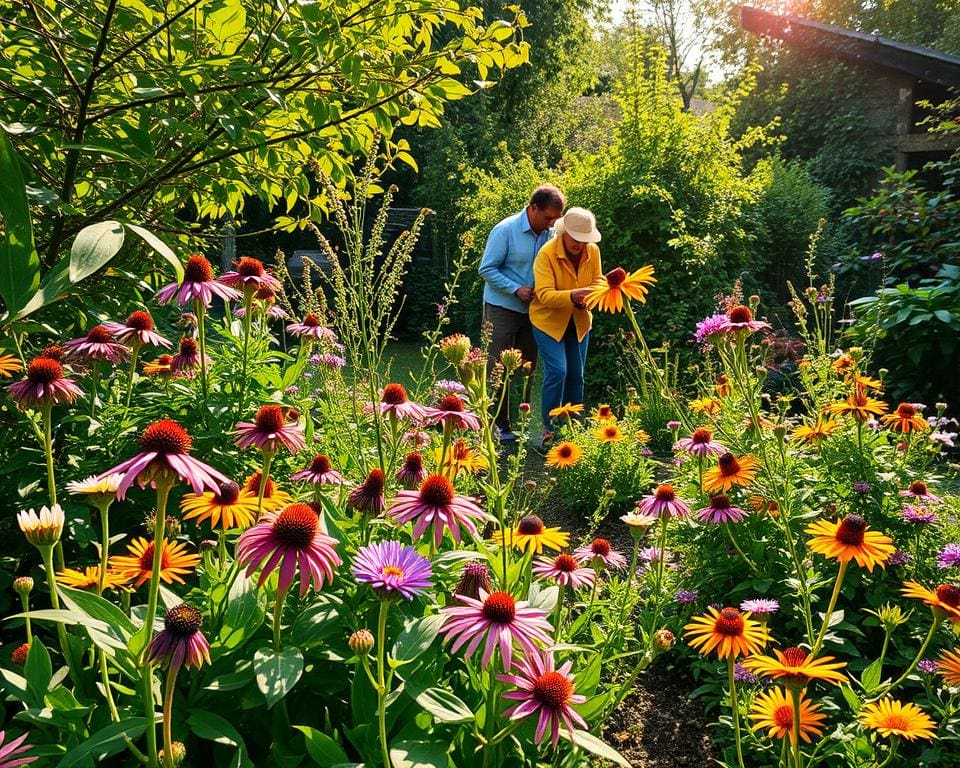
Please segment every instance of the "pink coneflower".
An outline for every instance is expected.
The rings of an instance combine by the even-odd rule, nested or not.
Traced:
[[[507,674],[497,675],[497,680],[516,686],[518,690],[504,693],[502,698],[521,701],[507,710],[502,715],[514,720],[537,714],[538,718],[535,739],[537,745],[541,742],[549,726],[552,746],[556,748],[559,736],[559,728],[561,723],[567,728],[572,741],[575,727],[588,728],[586,722],[570,705],[586,702],[585,696],[574,693],[574,680],[571,674],[572,663],[568,661],[556,670],[552,650],[542,653],[537,652],[517,661],[518,674],[512,675]]]
[[[779,602],[775,599],[759,598],[744,600],[740,605],[740,610],[744,612],[748,612],[756,616],[765,617],[775,613],[779,610],[780,606]]]
[[[130,350],[124,345],[113,340],[111,332],[103,325],[98,325],[91,328],[85,337],[72,340],[63,344],[64,353],[71,359],[90,360],[101,360],[114,364],[122,363],[128,358]]]
[[[905,521],[917,525],[929,525],[937,522],[937,517],[936,513],[922,506],[918,506],[907,504],[902,511],[902,516]]]
[[[426,408],[425,424],[430,425],[441,423],[446,427],[451,426],[461,429],[467,429],[476,430],[480,428],[480,421],[476,414],[464,409],[464,402],[457,395],[446,395],[440,402],[436,408]]]
[[[290,479],[294,481],[303,481],[315,485],[331,484],[336,485],[348,485],[349,483],[339,472],[333,469],[329,458],[325,455],[320,454],[315,456],[309,467],[292,474]]]
[[[608,540],[601,538],[595,538],[590,545],[578,548],[574,552],[575,556],[582,562],[596,568],[602,566],[612,569],[622,569],[628,565],[625,556],[612,548]]]
[[[479,593],[481,589],[489,593],[491,588],[489,567],[483,561],[475,560],[466,563],[462,569],[460,579],[453,594],[465,595],[475,599],[479,599]]]
[[[136,481],[142,489],[148,484],[155,488],[157,477],[173,475],[190,484],[196,494],[201,494],[207,489],[218,493],[221,483],[229,483],[230,479],[218,471],[189,455],[193,440],[186,430],[174,420],[164,419],[152,423],[144,430],[140,442],[141,452],[124,462],[98,475],[100,479],[119,472],[123,477],[117,489],[117,499],[124,500],[127,489]]]
[[[742,509],[731,504],[730,499],[725,495],[721,494],[712,497],[708,506],[697,511],[696,516],[702,521],[716,524],[733,523],[740,522],[747,513]]]
[[[171,373],[181,377],[189,378],[194,376],[201,363],[198,343],[193,337],[184,337],[180,340],[178,353],[172,357],[170,365]],[[205,364],[209,367],[210,361],[209,356],[206,356]]]
[[[261,261],[251,257],[242,257],[235,264],[235,270],[225,273],[219,278],[218,282],[226,286],[237,287],[243,290],[251,290],[265,287],[273,291],[279,290],[281,286],[280,281],[268,273]]]
[[[657,547],[645,547],[638,550],[638,559],[639,565],[636,574],[640,575],[652,569],[662,560],[665,567],[675,571],[678,567],[677,563],[672,561],[672,553],[668,551],[663,552]]]
[[[748,307],[743,305],[739,305],[732,308],[728,311],[726,321],[721,324],[720,329],[723,333],[740,332],[744,331],[751,333],[766,328],[770,327],[769,323],[761,321],[754,320],[752,310]]]
[[[227,284],[215,280],[210,262],[201,255],[191,255],[184,267],[184,275],[182,283],[172,283],[159,289],[156,294],[156,299],[163,304],[173,300],[182,306],[190,305],[195,301],[200,301],[204,307],[209,307],[215,295],[226,301],[241,299],[241,294]]]
[[[690,508],[681,500],[677,499],[675,490],[671,485],[662,484],[657,486],[653,494],[645,496],[637,504],[637,511],[641,514],[650,516],[655,515],[659,516],[668,515],[675,517],[683,517],[690,514]]]
[[[39,756],[33,756],[26,757],[22,754],[32,748],[32,745],[24,743],[27,737],[25,733],[9,742],[4,744],[6,736],[5,731],[0,731],[0,768],[16,768],[27,765],[34,762],[39,759]]]
[[[165,628],[155,635],[150,644],[147,655],[147,664],[159,663],[177,669],[185,666],[189,668],[200,668],[204,662],[211,664],[209,643],[201,630],[203,620],[201,612],[191,605],[182,604],[167,610],[164,621]]]
[[[7,391],[20,408],[46,407],[62,403],[71,403],[83,394],[79,386],[72,380],[64,377],[64,367],[54,359],[37,357],[28,364],[25,378],[8,386]]]
[[[418,487],[426,477],[427,473],[424,468],[422,455],[413,451],[407,455],[403,464],[396,472],[396,480],[407,489],[413,489]]]
[[[928,503],[937,503],[941,502],[941,498],[929,492],[925,483],[921,481],[913,481],[907,490],[898,492],[901,497],[917,499],[917,500]]]
[[[313,313],[308,313],[301,323],[294,323],[287,325],[286,330],[291,334],[316,340],[324,339],[334,343],[337,339],[336,334],[322,323],[319,317]]]
[[[389,414],[399,419],[408,419],[412,421],[422,421],[426,415],[427,410],[424,406],[408,400],[407,394],[403,385],[396,383],[389,383],[384,388],[381,394],[381,400],[378,407],[381,414]]]
[[[429,560],[416,552],[412,547],[406,547],[396,541],[381,541],[359,548],[351,570],[357,582],[370,585],[381,599],[391,599],[395,594],[409,600],[418,597],[431,587],[432,570]]]
[[[284,310],[274,304],[267,304],[265,307],[265,312],[267,317],[273,319],[286,319],[288,316]],[[244,306],[238,306],[233,312],[233,317],[241,318],[245,317],[246,313]],[[254,314],[257,313],[255,309]]]
[[[253,446],[270,453],[275,452],[281,443],[293,454],[305,447],[304,429],[299,423],[299,412],[292,408],[278,405],[266,405],[259,409],[253,422],[241,422],[236,424],[237,445],[244,449]]]
[[[455,653],[466,644],[465,656],[470,657],[486,637],[481,663],[484,668],[489,665],[494,650],[498,645],[505,670],[509,671],[513,663],[513,644],[516,640],[527,656],[537,653],[537,643],[547,646],[553,642],[548,633],[553,631],[544,611],[530,607],[526,601],[517,601],[508,592],[495,592],[490,594],[481,589],[478,600],[459,594],[456,598],[465,605],[444,608],[440,611],[445,617],[445,622],[441,630],[446,636],[445,640],[452,640],[451,652]]]
[[[596,571],[592,568],[582,566],[581,562],[569,554],[563,553],[553,558],[540,558],[533,563],[532,572],[542,579],[550,579],[563,586],[571,586],[575,588],[592,587],[596,579]]]
[[[697,428],[689,438],[683,438],[677,441],[674,445],[674,450],[683,450],[693,455],[698,456],[718,455],[726,452],[726,448],[721,443],[713,441],[713,435],[712,431],[706,428]]]
[[[398,492],[390,510],[391,515],[401,524],[414,521],[413,537],[420,540],[428,527],[432,527],[434,547],[439,548],[445,528],[449,530],[454,541],[459,544],[461,540],[461,525],[473,536],[478,536],[474,520],[494,520],[471,499],[455,494],[453,485],[446,477],[439,475],[428,476],[417,491],[405,490]]]
[[[350,493],[347,499],[347,506],[364,514],[379,515],[384,511],[386,505],[384,493],[385,485],[384,473],[379,469],[372,469],[364,482],[354,488]]]
[[[160,347],[172,347],[172,342],[156,333],[153,319],[147,311],[137,310],[130,314],[124,323],[112,322],[103,323],[103,327],[107,329],[113,336],[121,342],[130,345],[144,345],[148,344]]]
[[[304,597],[311,584],[319,591],[326,581],[333,582],[335,568],[343,564],[335,549],[338,541],[324,532],[317,512],[310,504],[294,503],[277,512],[263,512],[256,525],[241,534],[237,547],[237,561],[242,566],[248,566],[248,578],[263,564],[259,581],[261,587],[275,569],[279,568],[278,593],[286,593],[299,569],[300,575],[300,595]]]

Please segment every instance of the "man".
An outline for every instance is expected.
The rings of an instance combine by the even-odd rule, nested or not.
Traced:
[[[489,354],[489,365],[496,363],[503,349],[516,348],[531,365],[524,384],[524,400],[529,400],[531,377],[537,361],[537,350],[528,313],[529,304],[534,296],[533,264],[538,251],[552,236],[552,225],[562,216],[566,201],[564,195],[556,186],[545,184],[534,191],[525,209],[499,222],[489,235],[479,269],[484,281],[484,321],[491,323],[493,331]],[[495,419],[501,443],[515,442],[517,437],[511,430],[509,390]]]

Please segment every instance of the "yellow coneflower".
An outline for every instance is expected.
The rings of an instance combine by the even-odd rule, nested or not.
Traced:
[[[703,489],[710,493],[726,493],[735,486],[746,486],[754,481],[757,471],[757,460],[749,454],[739,458],[728,452],[721,455],[718,460],[718,465],[704,472],[703,477]]]
[[[535,554],[541,554],[545,548],[559,551],[567,547],[569,543],[569,533],[562,531],[558,528],[547,528],[542,519],[535,515],[528,515],[520,520],[515,528],[495,531],[490,539],[492,543],[499,546],[507,545],[523,551]]]
[[[878,701],[866,704],[861,711],[859,719],[864,726],[875,730],[885,737],[894,736],[913,741],[919,738],[930,739],[935,737],[935,722],[918,707],[911,703],[904,703],[887,697]]]
[[[907,434],[906,433],[929,430],[930,426],[924,418],[918,414],[916,409],[912,404],[906,403],[900,403],[895,412],[881,417],[880,422],[893,431]]]
[[[19,372],[23,367],[22,363],[19,358],[14,355],[8,354],[2,354],[0,357],[0,377],[7,378],[11,378],[13,374]]]
[[[559,469],[563,469],[575,466],[582,456],[582,450],[576,443],[569,441],[562,441],[550,449],[546,456],[546,464]]]
[[[694,617],[684,628],[688,638],[687,642],[701,654],[707,655],[716,649],[718,658],[723,659],[742,655],[746,656],[761,651],[768,640],[767,630],[762,624],[750,618],[751,613],[743,613],[736,608],[726,607],[720,610],[710,607],[706,615]]]
[[[602,404],[597,406],[596,410],[591,415],[592,419],[598,422],[616,421],[617,418],[609,404]]]
[[[548,415],[552,417],[564,417],[569,418],[575,415],[582,413],[584,409],[584,405],[582,403],[578,404],[573,404],[568,402],[549,411]]]
[[[593,430],[592,434],[600,443],[610,443],[622,441],[626,437],[617,424],[607,423]]]
[[[173,362],[173,356],[164,354],[152,361],[144,363],[143,368],[144,373],[148,375],[156,375],[162,377],[169,377],[173,376],[172,364]]]
[[[288,506],[295,501],[287,492],[278,489],[276,485],[272,479],[268,478],[264,491],[262,507],[263,511],[273,511]],[[259,496],[259,492],[262,475],[262,471],[258,470],[246,480],[243,490],[255,496]]]
[[[792,745],[796,745],[796,735],[794,731],[794,704],[791,696],[785,689],[776,688],[758,694],[754,701],[748,716],[754,722],[751,731],[766,730],[766,737],[782,739],[789,737]],[[818,712],[818,706],[807,699],[805,692],[800,694],[800,710],[799,735],[804,742],[811,743],[810,735],[822,736],[822,725],[827,716]]]
[[[219,492],[206,492],[202,494],[186,493],[181,502],[181,509],[184,513],[183,520],[195,519],[197,523],[209,520],[211,528],[225,530],[249,528],[256,520],[258,513],[258,504],[257,495],[241,490],[235,482],[221,485]]]
[[[805,441],[815,445],[818,445],[834,432],[842,427],[841,423],[835,420],[819,415],[814,423],[802,425],[793,430],[790,435],[791,440],[798,441]]]
[[[454,479],[462,470],[474,475],[489,468],[489,464],[485,457],[473,450],[465,440],[457,439],[447,450],[446,457],[443,463],[444,474]],[[434,452],[434,458],[439,464],[441,451],[438,447]]]
[[[155,543],[142,537],[136,537],[128,546],[129,555],[115,555],[110,557],[110,567],[136,580],[133,587],[139,587],[151,579],[155,549]],[[161,546],[161,562],[160,579],[166,583],[185,583],[181,577],[190,573],[201,560],[200,555],[188,554],[183,543],[163,539]]]
[[[690,401],[689,406],[694,413],[705,413],[709,415],[713,415],[719,412],[722,407],[720,401],[709,397],[705,397]]]
[[[78,589],[95,589],[99,587],[100,569],[99,565],[86,566],[83,570],[66,568],[56,573],[56,580],[61,585]],[[104,575],[103,584],[103,589],[124,587],[133,579],[132,575],[108,567]]]
[[[847,516],[841,521],[818,520],[807,527],[805,532],[813,537],[806,543],[811,550],[842,563],[848,563],[853,560],[870,571],[877,565],[885,567],[886,561],[893,555],[895,548],[891,539],[883,533],[871,530],[862,516],[852,514]]]
[[[886,403],[866,395],[863,385],[855,385],[854,391],[846,400],[826,406],[823,411],[837,415],[849,415],[862,424],[867,421],[873,416],[881,416],[888,408]]]
[[[813,658],[802,649],[797,647],[791,647],[782,652],[774,649],[774,657],[766,656],[753,656],[743,662],[743,666],[757,674],[794,681],[801,685],[806,685],[810,680],[817,679],[839,684],[847,681],[847,677],[838,671],[846,666],[846,662],[836,662],[834,657],[828,656]]]
[[[937,661],[937,666],[938,672],[950,685],[960,686],[960,655],[957,648],[949,651],[945,650],[941,653]]]
[[[625,305],[624,296],[629,300],[635,300],[645,303],[648,287],[658,281],[653,277],[654,271],[653,266],[648,265],[628,274],[623,268],[618,267],[610,271],[603,277],[597,279],[586,296],[585,302],[588,309],[594,308],[612,313],[623,311]]]

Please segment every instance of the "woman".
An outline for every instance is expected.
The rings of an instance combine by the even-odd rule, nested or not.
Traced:
[[[546,243],[539,252],[534,263],[534,297],[530,306],[529,314],[543,369],[541,404],[544,432],[541,445],[545,447],[552,439],[552,424],[549,412],[567,402],[575,404],[583,403],[584,369],[592,318],[584,303],[590,285],[602,275],[600,252],[597,244],[601,238],[594,216],[588,209],[573,207],[555,224],[556,236]]]

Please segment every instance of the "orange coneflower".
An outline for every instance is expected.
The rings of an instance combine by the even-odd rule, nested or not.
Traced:
[[[129,555],[116,555],[110,557],[110,567],[136,579],[133,587],[139,587],[151,579],[155,549],[155,542],[137,536],[128,546]],[[160,579],[168,584],[176,582],[181,584],[185,583],[181,576],[189,574],[201,560],[200,555],[187,554],[184,543],[164,539],[161,546],[161,564]]]
[[[277,488],[273,480],[268,477],[265,489],[264,488],[262,508],[265,511],[272,511],[289,505],[294,502],[293,498],[287,493]],[[257,470],[248,478],[244,486],[243,491],[259,497],[260,485],[262,478],[262,474],[261,470]]]
[[[591,417],[598,422],[616,421],[617,418],[609,404],[602,404],[597,406],[596,410],[592,413]]]
[[[714,386],[718,397],[726,397],[732,394],[733,389],[728,379],[725,375],[719,375]]]
[[[846,666],[846,662],[836,662],[832,656],[813,658],[801,648],[791,647],[782,652],[774,649],[775,658],[768,656],[754,656],[744,661],[743,666],[757,674],[777,678],[784,678],[786,685],[795,682],[800,686],[805,686],[810,680],[817,679],[839,684],[847,681],[847,677],[838,670]]]
[[[164,353],[153,361],[144,363],[143,368],[144,373],[150,375],[156,375],[162,377],[172,377],[173,373],[172,366],[173,360],[173,356]]]
[[[883,736],[894,736],[913,741],[919,738],[930,739],[935,737],[935,722],[918,707],[911,703],[905,703],[885,697],[879,701],[866,704],[860,714],[860,720],[864,726],[876,730]]]
[[[960,655],[957,648],[949,651],[946,650],[942,651],[937,661],[937,670],[944,680],[952,685],[960,686]]]
[[[736,608],[726,607],[719,611],[711,606],[706,615],[694,617],[684,628],[688,638],[688,643],[704,656],[715,650],[720,659],[742,655],[747,656],[761,650],[768,640],[767,630],[761,623],[752,620],[749,613],[743,613]]]
[[[601,443],[609,443],[618,442],[625,439],[625,435],[616,424],[608,423],[593,430],[594,437]]]
[[[546,461],[547,465],[561,469],[569,468],[576,465],[582,456],[582,450],[576,443],[569,441],[562,441],[550,449],[546,456]]]
[[[930,428],[928,423],[922,416],[918,414],[916,409],[912,404],[906,403],[900,403],[895,412],[881,417],[880,421],[894,432],[908,433],[918,431],[926,431]]]
[[[790,436],[791,439],[797,441],[805,441],[815,445],[818,445],[830,435],[837,430],[841,428],[841,423],[835,420],[818,415],[815,423],[802,425],[793,430]]]
[[[783,739],[789,736],[792,745],[796,745],[796,735],[794,731],[794,704],[791,697],[785,689],[775,688],[769,691],[761,692],[754,700],[749,717],[755,723],[750,730],[756,731],[766,729],[766,737]],[[799,735],[804,742],[811,743],[810,735],[822,736],[822,724],[827,716],[818,712],[818,706],[807,699],[805,693],[800,693],[800,712]]]
[[[883,387],[883,383],[881,380],[859,374],[854,375],[853,380],[855,384],[859,384],[865,389],[881,390]]]
[[[485,457],[473,450],[465,440],[457,439],[452,445],[447,448],[446,456],[442,464],[446,475],[455,478],[462,470],[474,475],[490,467]],[[441,451],[438,447],[434,452],[435,459],[439,462]]]
[[[835,373],[840,374],[845,374],[856,367],[856,362],[850,355],[844,354],[833,361],[832,366]]]
[[[196,519],[197,523],[209,520],[212,528],[220,527],[224,530],[236,529],[246,529],[255,522],[258,514],[258,502],[257,495],[241,490],[237,484],[233,481],[221,485],[218,492],[206,492],[202,494],[187,493],[181,501],[181,509],[184,513],[183,520]]]
[[[645,303],[648,287],[658,281],[653,277],[654,271],[653,266],[648,265],[628,274],[623,268],[618,267],[610,271],[603,277],[596,280],[586,297],[585,302],[588,309],[597,308],[602,311],[613,313],[623,311],[625,305],[624,298],[635,300]]]
[[[726,493],[735,486],[745,486],[750,484],[755,478],[757,471],[757,463],[755,458],[749,455],[738,458],[728,452],[721,455],[718,460],[718,465],[704,472],[703,479],[703,490],[712,493]]]
[[[846,400],[826,406],[823,411],[838,415],[849,415],[862,424],[867,421],[873,416],[879,416],[888,410],[888,404],[866,395],[864,387],[859,384],[855,386],[854,391]]]
[[[9,378],[15,373],[22,370],[23,366],[19,358],[14,355],[8,354],[2,354],[0,357],[0,377]]]
[[[548,415],[552,417],[569,418],[574,415],[582,413],[584,409],[583,403],[573,404],[569,402],[548,411]]]
[[[490,539],[493,544],[498,546],[509,545],[519,550],[537,554],[541,554],[545,547],[558,551],[568,546],[569,542],[569,533],[561,531],[558,527],[550,528],[546,527],[542,519],[535,515],[528,515],[521,519],[513,529],[499,530],[494,532]]]
[[[921,600],[933,610],[935,616],[941,620],[947,619],[956,624],[960,624],[960,587],[950,584],[939,584],[935,590],[931,590],[914,581],[906,581],[901,589],[901,593],[905,596]]]
[[[689,406],[694,413],[704,413],[709,415],[713,415],[719,412],[721,408],[721,401],[709,397],[705,397],[690,401]]]
[[[83,570],[69,568],[65,568],[56,573],[56,581],[61,585],[78,589],[97,589],[100,582],[100,565],[86,566]],[[103,585],[104,589],[124,587],[131,581],[133,575],[109,568],[104,574]]]
[[[871,531],[863,517],[852,513],[840,521],[818,520],[807,527],[805,532],[814,537],[808,541],[808,547],[813,551],[838,560],[841,563],[847,563],[852,559],[870,571],[877,565],[884,567],[886,562],[896,551],[891,538],[877,531]]]

